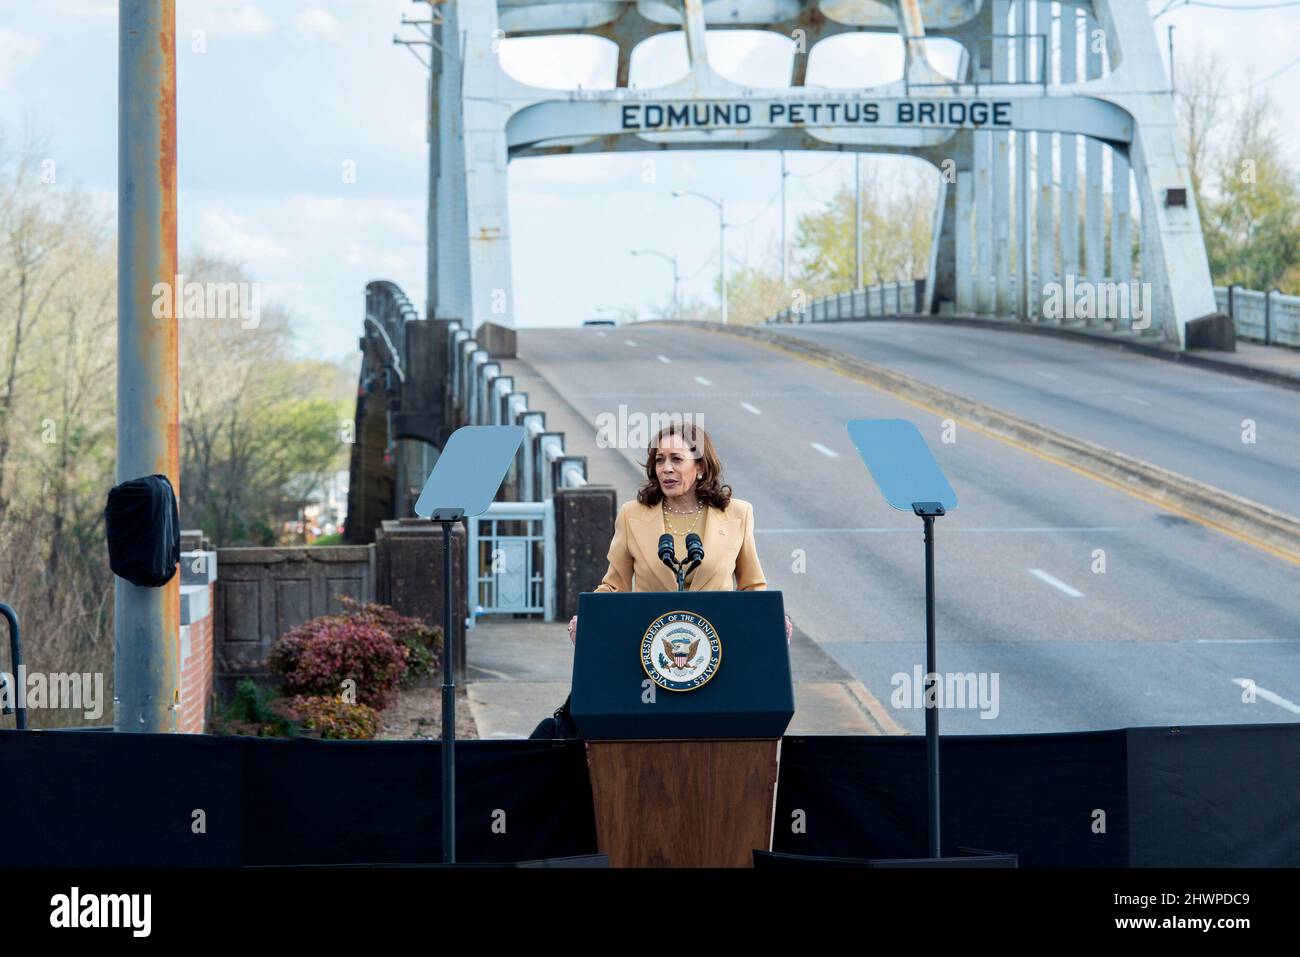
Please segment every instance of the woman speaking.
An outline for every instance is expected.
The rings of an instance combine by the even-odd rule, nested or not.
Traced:
[[[732,498],[730,486],[722,483],[722,465],[712,441],[704,429],[693,423],[673,423],[660,430],[649,446],[645,467],[646,481],[633,500],[620,507],[608,553],[609,568],[594,592],[677,591],[676,573],[659,559],[660,536],[672,534],[676,555],[686,556],[686,536],[696,533],[704,546],[704,560],[685,577],[686,590],[762,590],[767,587],[755,545],[753,510],[749,502]],[[576,642],[577,619],[574,615],[569,624],[570,639]],[[788,642],[793,628],[787,614],[786,629]]]

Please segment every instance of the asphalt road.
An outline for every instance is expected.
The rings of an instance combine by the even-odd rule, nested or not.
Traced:
[[[1144,460],[1295,516],[1300,514],[1300,395],[1295,391],[1109,347],[1020,332],[912,322],[839,322],[783,327],[779,330],[915,377],[936,386],[1071,435]],[[1254,422],[1253,436],[1244,424]]]
[[[803,631],[864,684],[906,731],[922,732],[924,710],[905,696],[925,662],[923,552],[920,520],[885,505],[849,439],[844,423],[853,418],[908,418],[919,426],[959,496],[960,508],[938,520],[936,542],[939,672],[974,675],[974,694],[940,712],[944,733],[1020,733],[1162,725],[1300,721],[1300,582],[1296,565],[978,432],[961,429],[946,443],[937,417],[876,390],[762,346],[698,330],[660,326],[520,331],[519,352],[559,390],[594,430],[601,414],[690,413],[715,436],[734,495],[754,503],[760,555],[770,587],[782,589],[788,611]],[[1300,482],[1300,455],[1294,454],[1300,396],[1203,371],[1032,336],[936,327],[880,330],[866,326],[809,330],[877,362],[1065,431],[1283,507]],[[1263,439],[1246,452],[1232,446],[1230,425],[1252,413]],[[946,359],[932,359],[922,336],[951,337]],[[640,465],[644,442],[618,451]]]

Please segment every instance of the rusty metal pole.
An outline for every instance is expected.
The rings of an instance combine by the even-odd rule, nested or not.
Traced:
[[[119,0],[117,481],[165,473],[179,496],[178,307],[184,291],[172,289],[177,276],[175,0]],[[115,583],[115,731],[175,732],[179,699],[179,574],[162,588],[137,587],[118,577]],[[156,310],[167,317],[155,318],[155,302],[169,303],[171,308]]]

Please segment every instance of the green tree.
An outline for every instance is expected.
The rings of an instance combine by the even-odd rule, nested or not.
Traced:
[[[927,164],[916,161],[903,164],[870,164],[865,167],[861,189],[862,257],[862,281],[864,286],[923,277],[928,266],[938,174]],[[839,187],[823,209],[800,216],[797,221],[795,260],[799,267],[797,283],[811,297],[853,288],[855,276],[854,191],[851,183]]]

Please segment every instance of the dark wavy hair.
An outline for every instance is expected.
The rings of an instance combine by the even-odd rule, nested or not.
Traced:
[[[637,492],[637,502],[647,506],[657,506],[663,501],[664,495],[659,485],[655,467],[655,460],[658,449],[665,436],[676,435],[681,437],[700,467],[702,474],[694,486],[698,500],[703,504],[725,511],[732,497],[732,488],[722,482],[722,465],[714,444],[706,431],[700,426],[690,422],[673,421],[659,431],[649,446],[645,467],[646,482]]]

